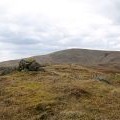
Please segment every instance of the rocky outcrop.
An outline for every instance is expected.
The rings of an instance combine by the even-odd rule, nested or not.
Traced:
[[[40,64],[33,59],[22,59],[19,63],[19,68],[18,66],[19,71],[43,71],[44,70]]]
[[[9,74],[17,70],[17,67],[1,67],[0,70],[0,76]]]

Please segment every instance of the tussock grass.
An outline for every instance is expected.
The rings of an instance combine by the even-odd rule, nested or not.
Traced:
[[[50,65],[45,68],[45,72],[16,72],[0,77],[0,120],[119,120],[120,118],[120,88],[119,90],[120,84],[120,74],[116,73],[106,73],[95,70],[82,67],[81,66],[72,64],[73,65],[67,64],[69,65]],[[110,84],[105,83],[104,81],[100,81],[95,78],[99,76],[106,80],[110,82]]]

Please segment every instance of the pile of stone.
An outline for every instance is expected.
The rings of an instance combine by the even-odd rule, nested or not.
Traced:
[[[11,73],[15,71],[41,71],[45,72],[44,68],[42,68],[46,66],[41,65],[35,60],[31,58],[28,59],[24,59],[20,60],[19,65],[18,66],[4,67],[0,67],[0,77],[2,75],[6,75]]]
[[[41,65],[37,62],[35,62],[37,61],[31,58],[27,59],[22,59],[19,63],[19,65],[18,70],[21,71],[44,71],[44,70]]]

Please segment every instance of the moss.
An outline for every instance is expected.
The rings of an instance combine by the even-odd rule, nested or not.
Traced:
[[[35,62],[35,59],[31,57],[29,58],[24,59],[29,62]]]

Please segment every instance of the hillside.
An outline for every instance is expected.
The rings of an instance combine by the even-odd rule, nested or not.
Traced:
[[[105,69],[109,70],[111,69],[112,71],[112,69],[116,71],[119,71],[120,69],[120,51],[101,51],[95,50],[79,49],[67,49],[69,50],[64,50],[60,51],[45,55],[39,56],[34,56],[34,57],[39,63],[43,63],[60,64],[79,64],[84,66],[93,67],[101,69]],[[17,65],[19,61],[20,60],[16,60],[12,61],[8,61],[0,63],[0,67],[1,66]]]
[[[97,70],[84,67],[75,64],[69,65],[71,64],[58,65],[50,65],[45,67],[45,72],[18,72],[16,71],[10,74],[5,75],[0,77],[0,120],[120,120],[120,73],[106,73],[97,71]]]
[[[47,55],[39,56],[34,56],[37,62],[41,63],[43,70],[37,71],[30,71],[13,69],[17,67],[9,67],[12,66],[17,66],[20,60],[7,61],[0,63],[0,71],[5,70],[6,74],[1,74],[0,77],[0,120],[120,120],[120,114],[119,116],[120,110],[120,52],[104,51],[89,50],[79,49],[68,49],[70,50],[65,50],[52,53]]]

